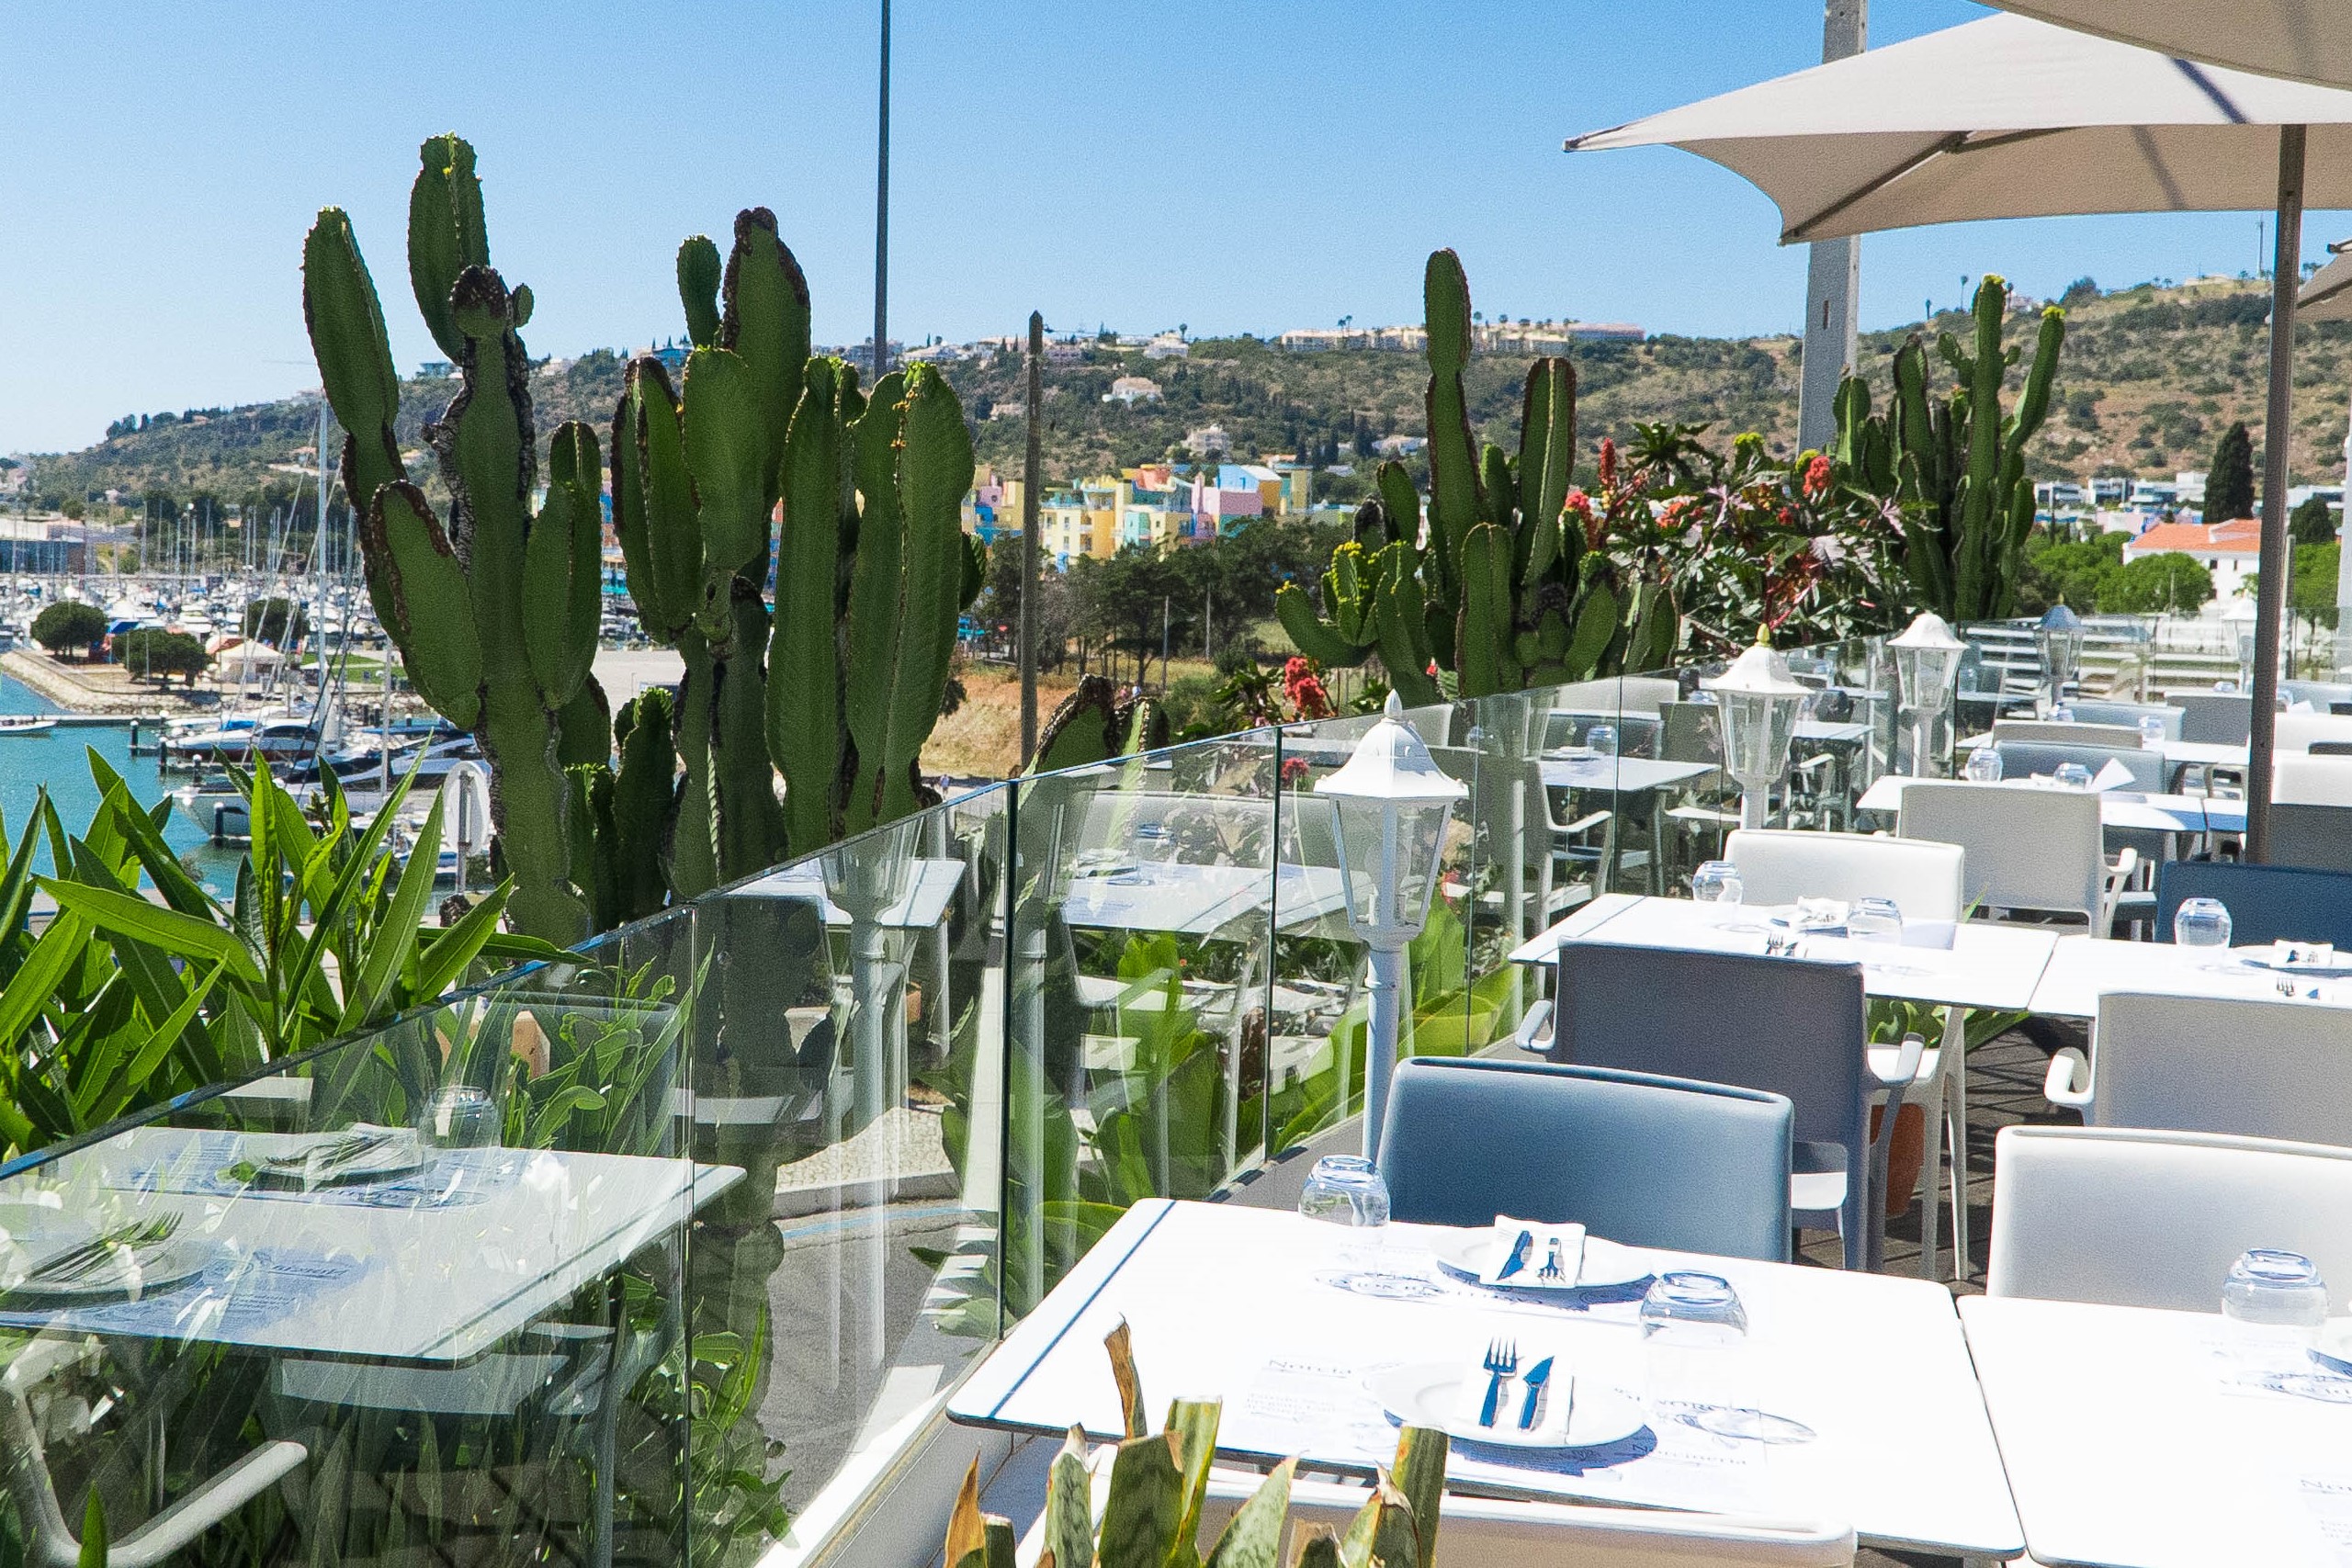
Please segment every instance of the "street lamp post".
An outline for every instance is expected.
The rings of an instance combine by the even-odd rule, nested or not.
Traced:
[[[1950,712],[1960,664],[1966,645],[1953,634],[1947,621],[1933,612],[1922,612],[1903,633],[1886,645],[1894,652],[1901,702],[1914,716],[1914,746],[1910,772],[1913,776],[1932,777],[1939,771],[1930,767],[1931,741],[1943,716]]]
[[[1793,680],[1783,657],[1770,646],[1765,630],[1759,627],[1758,642],[1741,654],[1723,675],[1701,681],[1701,686],[1713,694],[1719,714],[1726,771],[1742,785],[1741,827],[1749,829],[1764,828],[1769,815],[1770,790],[1787,770],[1796,722],[1810,690]]]
[[[1379,722],[1360,740],[1347,763],[1317,784],[1317,793],[1333,799],[1338,820],[1341,880],[1352,933],[1369,948],[1369,1029],[1363,1145],[1366,1157],[1377,1158],[1390,1077],[1396,1066],[1404,949],[1426,923],[1452,810],[1468,794],[1464,784],[1440,771],[1418,734],[1404,722],[1402,704],[1393,692]]]

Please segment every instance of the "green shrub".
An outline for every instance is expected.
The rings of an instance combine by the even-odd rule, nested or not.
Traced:
[[[76,601],[62,601],[45,607],[33,621],[29,632],[35,641],[53,654],[61,655],[71,649],[77,657],[86,658],[90,650],[105,638],[108,623],[105,612],[97,606]]]
[[[199,639],[187,633],[153,628],[139,628],[123,635],[115,644],[115,656],[135,680],[160,678],[167,682],[172,674],[183,675],[190,687],[212,660]]]

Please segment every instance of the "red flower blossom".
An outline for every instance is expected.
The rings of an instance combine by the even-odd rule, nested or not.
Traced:
[[[1283,760],[1281,769],[1281,782],[1285,786],[1296,785],[1304,781],[1309,770],[1309,763],[1306,758],[1294,756]]]
[[[1330,716],[1333,711],[1327,690],[1313,661],[1303,657],[1294,656],[1285,662],[1283,679],[1286,695],[1301,718],[1318,719]]]
[[[1604,436],[1600,445],[1598,457],[1598,483],[1604,491],[1616,490],[1618,482],[1618,456],[1612,439]]]
[[[1825,454],[1816,454],[1807,466],[1803,481],[1804,493],[1809,498],[1819,498],[1828,491],[1832,477],[1832,467],[1829,457]]]

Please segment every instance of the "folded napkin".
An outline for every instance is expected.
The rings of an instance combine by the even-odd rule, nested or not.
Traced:
[[[2303,942],[2281,940],[2272,943],[2269,963],[2276,967],[2301,967],[2319,968],[2332,966],[2335,960],[2335,950],[2331,942]]]
[[[2092,779],[2089,787],[2093,792],[2104,792],[2128,786],[2136,782],[2133,773],[2118,761],[2109,757]]]
[[[1574,1376],[1549,1352],[1532,1351],[1521,1341],[1514,1371],[1500,1382],[1491,1423],[1480,1422],[1490,1390],[1495,1390],[1495,1379],[1486,1363],[1483,1347],[1466,1358],[1456,1394],[1453,1433],[1476,1439],[1478,1434],[1490,1432],[1519,1442],[1565,1442],[1573,1406]],[[1531,1397],[1535,1400],[1534,1420],[1522,1427]],[[1540,1380],[1532,1391],[1530,1380]]]
[[[1494,1224],[1494,1244],[1490,1247],[1480,1276],[1482,1282],[1516,1287],[1566,1289],[1574,1287],[1580,1276],[1586,1233],[1581,1224],[1546,1224],[1498,1216]],[[1547,1272],[1547,1266],[1555,1263],[1557,1271]]]
[[[1842,929],[1847,921],[1850,908],[1846,901],[1829,898],[1800,897],[1780,922],[1802,931],[1829,931]]]

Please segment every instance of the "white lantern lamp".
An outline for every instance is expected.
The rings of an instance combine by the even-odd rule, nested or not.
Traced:
[[[1916,776],[1933,776],[1938,770],[1930,767],[1931,743],[1942,717],[1951,712],[1959,669],[1966,646],[1939,615],[1925,611],[1887,645],[1894,654],[1902,704],[1914,716],[1914,744],[1910,773]]]
[[[2078,615],[2062,602],[2049,609],[2036,626],[2035,639],[2049,688],[2048,711],[2053,711],[2064,705],[2066,687],[2076,679],[2085,639],[2085,627]]]
[[[1764,828],[1769,814],[1770,791],[1787,771],[1796,725],[1805,700],[1814,693],[1792,678],[1783,656],[1770,648],[1764,629],[1759,628],[1758,643],[1742,653],[1724,674],[1701,681],[1701,687],[1712,694],[1719,714],[1726,771],[1742,785],[1742,828]]]
[[[1359,741],[1347,763],[1316,784],[1317,794],[1332,798],[1339,829],[1341,882],[1351,930],[1369,948],[1369,1038],[1363,1145],[1366,1156],[1376,1158],[1398,1034],[1399,986],[1404,948],[1422,931],[1436,886],[1452,809],[1468,794],[1465,785],[1439,769],[1418,734],[1405,723],[1400,699],[1392,692],[1381,719]]]

